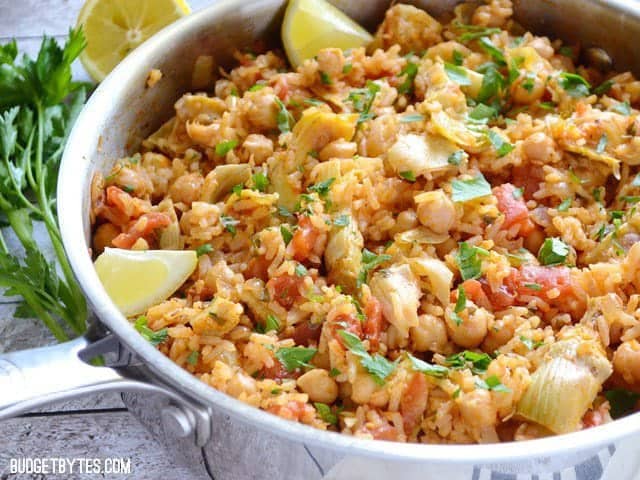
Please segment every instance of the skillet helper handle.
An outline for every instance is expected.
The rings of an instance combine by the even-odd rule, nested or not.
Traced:
[[[163,395],[169,399],[169,403],[162,413],[163,426],[172,434],[179,437],[192,437],[197,446],[203,446],[210,436],[210,415],[208,409],[201,406],[159,383],[152,383],[148,378],[138,378],[129,374],[126,367],[128,360],[118,362],[124,368],[114,368],[107,366],[93,366],[86,361],[99,355],[122,348],[114,337],[106,337],[93,343],[83,336],[73,340],[56,345],[0,354],[0,420],[10,418],[54,402],[102,392],[133,392]]]

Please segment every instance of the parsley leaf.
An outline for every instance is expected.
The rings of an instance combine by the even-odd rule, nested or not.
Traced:
[[[199,351],[194,350],[194,351],[191,352],[187,358],[187,363],[188,363],[193,366],[197,365],[197,364],[199,357]]]
[[[630,105],[628,101],[618,103],[612,107],[612,110],[620,114],[625,116],[629,116],[631,112]]]
[[[265,192],[270,182],[267,176],[262,172],[258,172],[252,175],[252,181],[255,189],[260,192]]]
[[[292,239],[293,238],[293,234],[289,228],[285,225],[280,225],[280,231],[283,239],[285,243],[285,245],[288,245]]]
[[[276,332],[280,330],[280,322],[278,318],[274,315],[273,314],[269,314],[266,319],[264,328],[265,332],[273,331],[277,331]]]
[[[504,54],[501,50],[497,48],[489,38],[485,37],[481,37],[479,40],[479,43],[484,50],[489,54],[498,65],[505,66],[506,62]]]
[[[326,198],[335,179],[336,178],[332,177],[326,180],[319,182],[308,187],[307,190],[310,192],[316,192],[322,198]]]
[[[544,345],[544,341],[535,341],[530,338],[524,336],[520,336],[520,341],[526,346],[528,350],[533,350],[543,345]]]
[[[376,267],[392,258],[390,255],[386,254],[377,255],[365,248],[362,252],[362,269],[358,275],[357,284],[358,289],[362,285],[367,282],[368,273]]]
[[[589,95],[591,86],[583,77],[577,74],[566,72],[561,72],[559,75],[559,82],[562,88],[572,97],[577,98]]]
[[[308,272],[307,268],[303,265],[299,263],[295,266],[294,271],[297,277],[303,277],[307,275],[309,273]]]
[[[322,83],[325,85],[330,85],[333,83],[330,77],[327,73],[323,71],[319,71],[319,75]]]
[[[463,67],[458,66],[450,63],[445,63],[444,68],[447,75],[451,80],[455,82],[461,86],[466,86],[471,85],[471,81],[467,74],[467,70]]]
[[[291,126],[294,122],[293,117],[286,107],[278,97],[275,97],[275,101],[278,108],[277,118],[277,122],[278,128],[281,133],[286,133],[291,131]]]
[[[515,147],[507,141],[499,134],[493,130],[488,130],[487,135],[491,143],[496,150],[499,158],[503,157],[512,151]]]
[[[340,329],[339,333],[345,345],[353,354],[359,357],[361,365],[366,369],[376,382],[380,385],[384,384],[384,380],[395,370],[396,364],[377,354],[371,356],[365,349],[359,337],[350,332]]]
[[[478,374],[482,374],[486,372],[492,360],[488,354],[484,353],[479,353],[467,350],[447,357],[446,356],[445,363],[455,369],[467,368],[469,362],[470,363],[472,372]]]
[[[466,156],[465,152],[462,150],[458,150],[450,155],[447,160],[447,164],[458,166]]]
[[[314,348],[297,347],[280,347],[275,353],[276,357],[286,369],[288,372],[292,372],[298,368],[311,367],[308,362],[314,357],[318,350]]]
[[[610,90],[613,85],[613,81],[609,80],[606,80],[597,87],[593,89],[593,93],[599,96],[600,96],[606,93]]]
[[[198,257],[209,253],[213,251],[213,249],[212,245],[207,243],[207,244],[200,245],[200,246],[196,248],[196,253]]]
[[[399,94],[405,94],[413,92],[413,83],[416,76],[418,72],[418,65],[409,61],[404,68],[400,72],[399,76],[406,76],[406,77],[402,84],[399,85],[397,90]]]
[[[326,422],[337,427],[338,423],[338,419],[336,414],[332,412],[331,408],[326,404],[318,402],[314,402],[314,405],[321,419]]]
[[[493,375],[484,380],[480,379],[476,379],[475,383],[476,387],[488,390],[492,390],[492,391],[509,393],[512,390],[502,384],[500,380],[497,376]]]
[[[410,171],[403,171],[399,172],[399,176],[405,180],[412,182],[412,183],[416,181],[416,177],[414,172],[409,170]]]
[[[342,214],[335,218],[333,222],[334,225],[340,227],[345,227],[349,225],[350,223],[350,216],[346,214]]]
[[[358,120],[358,125],[369,119],[373,118],[373,113],[369,112],[372,106],[376,95],[380,90],[380,86],[373,82],[367,80],[366,88],[362,88],[351,90],[346,100],[351,102],[355,110],[361,114]]]
[[[501,90],[503,89],[505,80],[501,73],[492,64],[487,67],[484,73],[483,80],[476,100],[479,102],[486,102],[491,99],[499,97]]]
[[[538,253],[538,258],[543,265],[550,266],[564,264],[569,253],[569,246],[564,242],[561,239],[553,237],[554,238],[546,238]]]
[[[570,207],[572,203],[572,199],[570,198],[566,198],[568,199],[563,200],[559,206],[557,208],[558,211],[563,212],[567,212]]]
[[[228,215],[222,214],[220,218],[221,223],[225,230],[232,234],[232,236],[235,236],[237,232],[236,227],[240,222],[240,221]]]
[[[475,279],[481,276],[481,267],[482,263],[481,256],[486,256],[490,253],[488,251],[479,247],[470,245],[466,242],[461,242],[455,258],[457,264],[463,280]]]
[[[476,177],[466,180],[460,180],[456,179],[451,182],[452,190],[452,198],[454,202],[464,202],[486,196],[491,195],[491,187],[482,174],[481,172]]]
[[[167,327],[157,331],[150,329],[147,325],[148,320],[146,316],[140,316],[134,324],[134,328],[149,342],[154,346],[157,346],[167,340],[168,335]]]
[[[216,145],[215,150],[216,155],[223,157],[230,151],[234,149],[238,144],[238,140],[232,139],[234,140],[229,140],[221,142]]]
[[[455,27],[465,32],[459,36],[459,41],[465,43],[479,38],[488,36],[502,32],[501,29],[496,27],[484,27],[476,25],[471,25],[463,24],[457,21],[453,23]]]
[[[424,361],[419,359],[408,353],[406,353],[411,363],[411,366],[413,370],[417,371],[436,378],[444,378],[448,376],[449,370],[448,368],[443,366],[434,364],[430,364]]]

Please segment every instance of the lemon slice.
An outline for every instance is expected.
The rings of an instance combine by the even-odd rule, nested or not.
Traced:
[[[161,29],[176,20],[190,13],[190,9],[184,0],[87,0],[80,12],[77,23],[79,27],[82,24],[87,41],[87,46],[80,56],[81,61],[87,71],[95,81],[100,81],[131,51],[148,38]]]
[[[139,251],[110,248],[105,248],[104,252],[94,261],[97,274],[110,297],[125,316],[132,316],[142,313],[152,306],[165,300],[178,289],[195,270],[197,263],[197,255],[195,251],[189,250],[180,251],[164,250],[155,250]]]
[[[373,38],[365,29],[352,20],[348,16],[325,0],[290,0],[285,13],[281,31],[282,42],[290,62],[295,68],[305,60],[314,57],[321,49],[331,47],[346,49],[355,48],[368,44]]]

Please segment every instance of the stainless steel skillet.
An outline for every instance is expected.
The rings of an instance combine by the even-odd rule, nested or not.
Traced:
[[[579,480],[595,479],[610,454],[609,446],[625,437],[640,436],[640,414],[582,432],[525,442],[494,445],[419,445],[369,441],[321,431],[287,421],[248,406],[210,388],[173,363],[140,337],[107,297],[95,273],[88,251],[90,182],[95,171],[108,171],[113,160],[134,151],[138,143],[170,116],[174,101],[189,88],[194,59],[201,54],[213,54],[221,66],[229,62],[232,50],[263,38],[276,41],[285,0],[218,0],[214,5],[165,29],[131,54],[98,88],[82,112],[67,145],[60,174],[59,193],[59,212],[64,244],[74,270],[100,322],[111,332],[107,335],[88,336],[58,346],[0,355],[0,418],[11,416],[57,399],[106,390],[135,392],[124,397],[134,413],[180,455],[195,446],[202,449],[217,479],[266,478],[305,479],[324,478],[428,478],[445,475],[455,478],[485,478],[516,479],[510,472],[537,474],[570,471],[578,464]],[[616,69],[630,68],[640,74],[634,39],[640,38],[640,3],[621,0],[516,0],[516,17],[531,31],[603,48],[612,57]],[[373,28],[391,2],[383,0],[334,1],[360,22]],[[115,367],[92,367],[80,360],[109,351],[116,353]],[[431,12],[449,11],[456,1],[413,1]],[[145,89],[145,79],[150,68],[160,68],[165,76],[155,88]]]

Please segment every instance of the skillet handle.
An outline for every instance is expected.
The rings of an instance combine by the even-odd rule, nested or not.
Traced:
[[[163,426],[172,434],[179,437],[193,436],[196,446],[203,446],[209,438],[211,425],[208,409],[197,404],[165,386],[136,373],[134,369],[127,367],[132,355],[126,353],[115,337],[109,336],[92,343],[85,336],[56,345],[0,354],[0,420],[16,416],[47,404],[95,393],[112,391],[160,394],[168,398],[170,403],[162,412]],[[114,366],[93,366],[87,362],[96,356],[115,351],[119,356]]]

